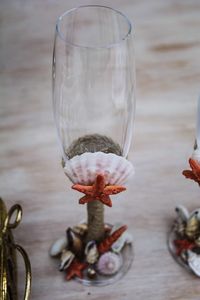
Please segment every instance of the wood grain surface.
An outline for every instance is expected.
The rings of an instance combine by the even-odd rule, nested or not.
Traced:
[[[123,199],[119,196],[112,209],[106,209],[106,219],[113,222],[124,221],[133,235],[134,241],[135,260],[129,273],[120,281],[111,286],[102,288],[82,286],[74,281],[65,282],[64,277],[57,269],[57,262],[48,257],[48,250],[52,242],[58,237],[62,236],[67,226],[74,224],[86,217],[85,207],[77,205],[77,196],[70,188],[70,184],[64,175],[62,170],[52,111],[51,96],[51,66],[55,21],[58,15],[68,9],[81,4],[91,4],[95,1],[61,0],[1,0],[0,5],[0,170],[0,193],[9,208],[14,203],[22,204],[24,213],[23,221],[15,233],[15,238],[27,251],[31,259],[33,275],[32,299],[37,300],[77,300],[81,299],[132,300],[200,300],[200,279],[188,274],[183,268],[176,264],[168,252],[166,241],[167,235],[175,215],[174,208],[176,204],[184,204],[191,210],[200,206],[200,191],[196,184],[184,178],[181,173],[188,165],[187,160],[191,154],[195,136],[195,125],[197,98],[200,92],[200,0],[123,0],[103,0],[98,3],[117,8],[127,14],[133,23],[135,34],[135,48],[137,68],[137,108],[134,137],[134,145],[129,158],[135,163],[136,175]],[[19,258],[20,293],[23,293],[24,270],[22,262]]]

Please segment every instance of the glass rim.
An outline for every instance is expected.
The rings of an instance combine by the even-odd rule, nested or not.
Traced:
[[[131,34],[132,30],[132,26],[131,22],[127,16],[125,14],[118,10],[108,6],[100,5],[96,5],[90,4],[92,5],[81,5],[73,8],[66,11],[57,18],[56,25],[56,32],[60,38],[62,40],[67,44],[77,48],[102,49],[110,48],[115,47],[119,45],[123,42],[127,40]],[[60,29],[60,25],[63,18],[72,12],[77,10],[81,8],[90,8],[88,7],[104,8],[108,9],[122,16],[127,23],[128,27],[128,30],[126,34],[118,41],[114,43],[109,43],[101,46],[85,45],[80,45],[69,41],[65,38],[63,36]]]

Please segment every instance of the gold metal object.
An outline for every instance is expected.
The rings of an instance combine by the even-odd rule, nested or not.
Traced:
[[[16,254],[16,250],[21,254],[24,260],[26,273],[26,280],[25,285],[24,300],[28,300],[30,295],[31,287],[31,267],[30,262],[28,256],[23,248],[19,245],[14,243],[14,239],[12,233],[12,229],[16,228],[20,222],[22,218],[22,210],[21,206],[17,204],[11,207],[7,214],[6,206],[0,197],[0,300],[18,300],[17,289],[17,269]]]

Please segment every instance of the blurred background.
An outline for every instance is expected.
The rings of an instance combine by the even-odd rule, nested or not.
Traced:
[[[31,260],[33,272],[32,299],[104,299],[132,299],[139,300],[143,298],[158,300],[179,299],[184,300],[199,299],[200,290],[199,281],[173,262],[167,250],[166,238],[174,217],[174,206],[179,203],[185,205],[191,210],[199,206],[199,187],[185,178],[180,174],[188,165],[187,161],[192,152],[195,136],[197,99],[200,93],[200,0],[123,0],[96,1],[58,0],[0,0],[0,7],[0,194],[9,207],[16,202],[21,204],[24,211],[23,222],[15,233],[16,240],[28,251]],[[70,189],[70,183],[64,174],[60,162],[60,156],[53,117],[52,106],[51,67],[56,17],[71,8],[86,4],[99,4],[113,7],[125,13],[133,23],[137,87],[136,98],[137,104],[133,145],[129,157],[136,167],[136,175],[127,192],[125,199],[116,200],[112,209],[105,210],[107,219],[126,222],[134,238],[135,260],[130,272],[117,284],[102,289],[84,287],[74,282],[66,283],[63,276],[56,269],[56,262],[51,260],[48,255],[48,250],[52,242],[63,233],[69,224],[75,224],[86,217],[85,209],[77,204],[77,196]],[[20,294],[23,290],[23,266],[19,259]]]

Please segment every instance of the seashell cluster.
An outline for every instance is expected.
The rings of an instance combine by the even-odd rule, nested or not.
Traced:
[[[97,174],[101,174],[105,179],[105,184],[116,185],[120,185],[127,181],[130,177],[130,176],[134,174],[134,169],[132,164],[123,157],[112,153],[95,152],[95,153],[86,152],[80,155],[75,156],[71,159],[66,162],[64,168],[65,173],[74,184],[77,183],[81,184],[86,185],[90,184],[94,182]]]
[[[120,269],[122,265],[122,257],[120,253],[125,244],[131,243],[132,239],[130,235],[126,232],[127,226],[117,223],[113,227],[106,225],[105,228],[105,238],[101,242],[97,243],[96,241],[92,240],[85,244],[84,238],[87,231],[87,226],[85,223],[79,224],[73,227],[69,227],[66,231],[66,236],[57,240],[52,246],[49,253],[54,257],[60,256],[59,270],[67,273],[66,279],[69,280],[75,276],[82,278],[84,273],[91,280],[95,278],[99,275],[111,276],[117,273]]]
[[[196,209],[190,214],[186,208],[182,206],[178,206],[176,209],[177,217],[174,227],[174,235],[175,233],[174,243],[176,254],[183,263],[191,269],[196,275],[200,277],[200,209]]]
[[[98,261],[97,266],[97,270],[98,270],[100,274],[107,275],[112,275],[117,273],[121,267],[122,263],[122,259],[120,255],[109,251],[101,255]]]

